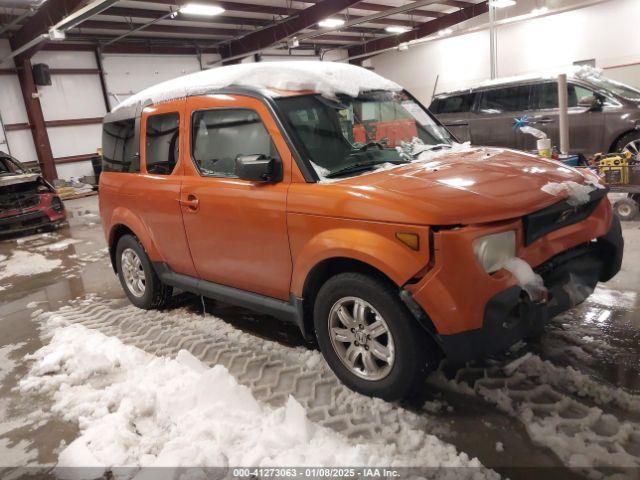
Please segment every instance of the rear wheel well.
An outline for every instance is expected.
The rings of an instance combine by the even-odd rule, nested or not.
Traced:
[[[116,261],[115,256],[117,246],[120,239],[122,237],[125,235],[131,235],[136,238],[138,237],[135,234],[131,229],[126,226],[122,224],[117,224],[112,230],[110,235],[109,246],[109,251],[112,267],[115,273],[117,273]]]
[[[616,146],[617,148],[618,144],[623,138],[624,137],[628,135],[634,134],[634,133],[640,137],[640,131],[636,129],[632,129],[623,133],[616,138],[610,147],[609,152],[612,153],[617,153]]]
[[[398,291],[398,297],[402,288],[381,271],[374,267],[364,262],[350,258],[342,257],[337,257],[324,260],[312,268],[307,277],[303,289],[303,297],[304,301],[303,306],[304,325],[306,333],[310,335],[315,335],[314,331],[313,312],[314,312],[315,300],[320,289],[328,279],[338,274],[349,272],[354,272],[368,275],[381,280]],[[431,333],[435,331],[428,316],[424,311],[426,320],[430,325],[426,327]]]

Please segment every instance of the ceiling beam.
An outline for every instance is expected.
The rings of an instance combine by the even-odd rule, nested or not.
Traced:
[[[47,33],[53,25],[62,20],[80,6],[83,0],[49,0],[42,5],[22,26],[18,31],[14,33],[10,40],[11,49],[15,51],[19,49],[40,35]]]
[[[290,8],[256,4],[251,4],[228,1],[203,0],[198,3],[202,3],[222,6],[227,11],[243,12],[267,14],[274,16],[286,17],[299,14],[303,9]],[[381,19],[374,23],[385,25],[395,25],[411,27],[416,23],[405,20]],[[150,3],[166,5],[175,5],[176,0],[145,0],[146,3]],[[362,18],[360,16],[350,14],[348,19],[353,19]],[[222,16],[216,18],[223,18]]]
[[[393,9],[394,7],[386,5],[377,4],[366,2],[360,2],[351,7],[355,9],[379,12],[383,12],[387,10]],[[424,10],[416,9],[405,12],[407,15],[411,15],[423,17],[434,18],[438,18],[447,14],[439,11]],[[439,0],[437,3],[441,3]]]
[[[240,58],[267,48],[288,38],[303,30],[315,25],[320,21],[343,10],[356,3],[359,0],[324,0],[299,12],[295,15],[277,24],[251,33],[241,38],[232,41],[225,45],[221,46],[220,50],[223,58],[228,60]]]
[[[400,35],[389,36],[373,40],[357,45],[352,46],[348,48],[349,58],[358,57],[365,55],[371,55],[384,50],[394,48],[403,43],[419,39],[434,34],[441,30],[455,25],[488,12],[488,0],[486,0],[480,3],[466,7],[443,17],[421,24],[418,28]]]
[[[274,22],[270,19],[252,18],[224,15],[220,15],[207,20],[198,20],[199,23],[206,22],[216,24],[223,24],[236,25],[241,27],[246,26],[262,27],[267,26]],[[129,18],[143,18],[154,19],[164,12],[164,10],[147,9],[143,9],[127,7],[112,7],[104,12],[100,15],[105,15]],[[363,30],[380,29],[376,26],[362,26],[362,29],[350,29],[350,31],[358,31]],[[193,18],[188,18],[180,14],[175,20],[186,21],[193,21]],[[405,23],[412,26],[411,22],[400,22],[400,24]],[[396,25],[399,23],[395,22],[392,24]]]
[[[101,13],[105,15],[132,18],[146,18],[151,19],[156,18],[164,13],[164,10],[147,9],[143,9],[127,7],[119,7],[115,6]],[[219,24],[248,25],[253,26],[264,26],[272,22],[268,19],[261,19],[222,15],[209,19],[198,20],[198,22],[207,22]],[[178,15],[177,20],[193,20],[193,17],[186,17],[183,15]]]
[[[147,32],[177,34],[200,35],[204,37],[208,36],[223,37],[232,37],[249,32],[244,30],[229,28],[195,27],[180,25],[153,24],[138,32],[132,32],[132,35],[143,32]],[[142,23],[133,23],[99,20],[90,20],[83,23],[77,30],[81,31],[85,29],[113,30],[126,32],[143,25]]]

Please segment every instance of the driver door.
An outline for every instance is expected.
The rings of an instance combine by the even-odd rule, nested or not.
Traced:
[[[186,170],[180,200],[185,229],[192,258],[199,277],[208,281],[288,301],[292,268],[286,220],[286,203],[291,174],[291,155],[268,110],[260,101],[248,97],[228,95],[211,95],[204,97],[191,97],[187,99],[187,116],[189,120]],[[239,179],[235,172],[235,160],[237,155],[263,154],[280,160],[283,174],[281,181],[274,183],[257,182]]]

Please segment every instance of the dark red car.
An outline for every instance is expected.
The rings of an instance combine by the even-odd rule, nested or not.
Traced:
[[[45,180],[41,175],[31,172],[12,157],[0,151],[0,235],[5,235],[57,225],[67,220],[64,206],[54,187]]]

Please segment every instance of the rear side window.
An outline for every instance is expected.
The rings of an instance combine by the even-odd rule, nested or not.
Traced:
[[[200,172],[204,175],[227,177],[236,177],[235,166],[235,161],[238,156],[260,154],[273,158],[278,157],[277,152],[266,129],[257,113],[247,109],[215,109],[194,112],[192,119],[192,156]]]
[[[138,151],[138,147],[135,132],[135,121],[133,118],[120,121],[107,123],[103,125],[102,147],[102,171],[107,172],[140,172],[140,165]]]
[[[538,109],[553,109],[558,108],[558,86],[556,82],[547,82],[534,86],[534,98],[538,98],[536,104]],[[594,92],[584,87],[573,84],[568,84],[568,108],[577,107],[579,101],[584,98],[589,97],[594,95]]]
[[[469,112],[473,106],[475,94],[465,94],[461,95],[456,95],[439,99],[438,102],[438,109],[437,113],[441,114]]]
[[[482,97],[480,108],[484,113],[494,113],[509,112],[527,110],[531,108],[529,100],[531,87],[528,85],[523,86],[518,86],[508,87],[484,91]]]
[[[145,155],[147,173],[163,175],[170,175],[173,171],[179,157],[179,124],[180,118],[177,112],[155,115],[147,117],[145,147],[146,145]]]

